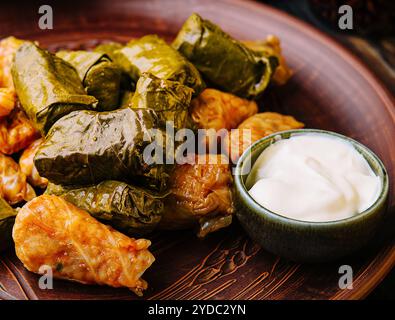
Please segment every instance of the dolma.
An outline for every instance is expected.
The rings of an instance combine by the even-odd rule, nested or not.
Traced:
[[[244,44],[251,49],[267,57],[276,56],[278,60],[279,64],[276,69],[272,77],[273,82],[277,85],[283,85],[289,80],[293,73],[292,69],[288,65],[282,53],[282,50],[279,38],[273,35],[269,35],[265,40],[249,41],[243,41],[243,45]]]
[[[59,51],[56,55],[68,62],[76,69],[86,91],[88,95],[94,96],[98,100],[97,111],[109,111],[118,108],[121,76],[121,69],[106,55],[98,52],[78,51]]]
[[[224,91],[232,93],[244,98],[257,98],[265,90],[278,63],[276,56],[267,57],[256,53],[221,30],[218,26],[207,20],[202,19],[198,14],[192,14],[186,21],[173,42],[173,46],[190,61],[191,61],[207,80],[213,85]]]
[[[16,215],[16,210],[14,210],[1,196],[0,198],[0,252],[8,248],[12,242],[12,230],[14,223]]]
[[[85,284],[93,284],[106,285],[114,287],[127,287],[140,296],[147,287],[147,283],[140,277],[148,269],[155,259],[148,249],[151,244],[149,240],[130,238],[99,222],[92,217],[85,211],[78,208],[59,197],[52,195],[41,195],[28,203],[20,209],[16,218],[12,236],[14,241],[16,254],[27,269],[32,272],[40,273],[43,265],[49,266],[52,270],[54,277],[79,282]]]
[[[24,109],[28,116],[34,123],[36,127],[44,134],[48,131],[54,122],[63,116],[75,110],[88,109],[95,109],[97,102],[96,98],[87,95],[76,70],[67,62],[30,42],[26,42],[20,46],[15,55],[15,59],[12,69],[12,74],[16,92]]]
[[[80,187],[67,187],[51,184],[50,183],[45,193],[60,196],[81,209],[86,211],[96,218],[129,235],[140,235],[145,234],[153,230],[160,220],[164,206],[161,197],[145,190],[122,182],[108,180],[92,186]]]
[[[232,215],[234,211],[232,191],[232,177],[228,160],[224,155],[210,154],[194,155],[194,162],[176,166],[174,170],[171,174],[170,183],[169,194],[165,199],[165,207],[163,215],[158,227],[161,229],[172,230],[192,228],[196,228],[198,237],[205,237],[207,234],[230,225],[232,221]]]
[[[120,106],[122,108],[130,108],[131,106],[131,99],[132,99],[135,92],[133,91],[127,90],[129,91],[124,91],[121,93]]]
[[[95,47],[93,51],[107,55],[111,60],[115,61],[115,51],[122,49],[123,45],[121,43],[115,42],[106,42],[108,43],[103,43]]]
[[[121,79],[120,83],[121,93],[121,100],[122,98],[122,94],[129,91],[133,91],[134,93],[135,87],[135,81],[133,81],[121,64],[117,62],[117,56],[115,52],[123,48],[123,44],[116,42],[107,42],[109,43],[104,43],[99,45],[95,47],[93,51],[107,55],[121,70]]]
[[[155,190],[162,190],[166,187],[167,175],[167,169],[160,157],[166,154],[166,143],[167,137],[164,131],[158,128],[160,121],[153,110],[132,110],[130,107],[107,112],[83,111],[75,111],[57,121],[48,133],[45,141],[36,154],[34,162],[39,174],[56,184],[67,185],[84,185],[95,184],[105,180],[117,180],[134,183]],[[145,149],[148,145],[154,148],[154,154],[146,154]]]
[[[123,48],[114,52],[115,56],[115,61],[123,67],[133,80],[137,81],[140,76],[145,72],[150,73],[161,79],[168,80],[177,81],[193,89],[195,94],[199,94],[204,87],[204,83],[199,72],[192,63],[191,63],[182,55],[176,50],[169,45],[162,39],[155,35],[148,35],[138,39],[132,40]]]
[[[174,127],[178,129],[182,129],[186,127],[188,120],[188,111],[193,91],[192,89],[178,82],[174,81],[160,79],[152,75],[145,73],[144,72],[136,84],[136,91],[130,101],[130,107],[138,109],[153,109],[163,122],[171,122]]]

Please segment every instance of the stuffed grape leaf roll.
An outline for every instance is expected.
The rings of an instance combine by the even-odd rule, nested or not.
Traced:
[[[4,250],[9,247],[12,242],[12,230],[14,223],[16,215],[16,210],[15,210],[7,203],[8,202],[1,197],[0,198],[0,252]]]
[[[173,42],[173,46],[190,61],[191,61],[207,80],[213,85],[224,91],[232,93],[244,98],[255,98],[264,92],[270,81],[272,75],[278,63],[277,59],[274,55],[269,57],[256,53],[220,29],[218,26],[207,20],[202,19],[198,14],[192,14],[186,21]]]
[[[128,91],[124,91],[121,93],[120,104],[120,108],[130,108],[131,106],[131,99],[132,99],[135,92],[136,91],[126,90]]]
[[[115,57],[114,52],[118,50],[122,49],[123,45],[121,43],[115,42],[109,42],[105,43],[102,43],[95,47],[93,51],[96,52],[100,53],[105,54],[110,57],[110,59],[114,61],[115,59]]]
[[[137,83],[135,92],[130,101],[130,107],[138,109],[154,109],[160,119],[164,122],[172,122],[173,126],[178,129],[181,129],[186,127],[188,120],[188,111],[191,101],[193,90],[179,82],[160,79],[151,74],[143,73]]]
[[[130,108],[126,108],[107,112],[83,111],[75,111],[57,121],[46,136],[46,140],[37,152],[33,161],[41,177],[45,177],[55,184],[70,185],[83,185],[94,184],[106,180],[118,180],[126,182],[132,182],[156,190],[162,190],[166,186],[167,174],[167,169],[159,157],[165,155],[167,137],[164,131],[159,128],[159,121],[154,111],[150,110],[134,110]],[[153,146],[154,155],[147,151],[146,146]]]
[[[117,62],[117,56],[115,52],[123,48],[123,44],[116,42],[106,42],[108,43],[103,43],[94,48],[93,52],[96,52],[107,55],[120,69],[121,71],[121,79],[120,83],[121,93],[121,100],[122,98],[122,91],[125,92],[130,91],[134,91],[137,79],[135,81],[131,79],[127,72],[122,66],[122,65]]]
[[[81,51],[58,51],[57,56],[70,63],[76,69],[84,87],[88,94],[97,98],[98,102],[97,109],[100,111],[110,111],[118,108],[120,90],[121,70],[107,55],[101,53],[85,51],[79,50]]]
[[[123,67],[133,80],[137,81],[143,72],[148,72],[161,79],[177,81],[193,89],[197,95],[205,86],[199,72],[192,63],[191,63],[181,54],[162,39],[155,35],[148,35],[138,39],[132,40],[123,48],[114,52],[115,57],[115,61]]]
[[[123,182],[108,180],[92,186],[67,187],[51,184],[50,183],[45,193],[60,196],[67,201],[84,210],[103,222],[112,226],[116,229],[124,232],[129,235],[140,235],[145,234],[153,230],[160,220],[164,207],[162,197],[144,189],[133,186]]]
[[[67,62],[30,42],[26,42],[20,46],[15,55],[15,59],[12,69],[12,75],[16,91],[23,108],[28,116],[34,123],[37,129],[45,134],[50,128],[56,120],[69,113],[76,110],[87,109],[94,109],[98,101],[92,96],[87,95],[76,70]]]

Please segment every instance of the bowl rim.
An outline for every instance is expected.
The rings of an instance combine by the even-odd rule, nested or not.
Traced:
[[[280,131],[259,139],[247,148],[240,157],[237,162],[234,175],[235,183],[235,187],[240,195],[248,206],[252,207],[253,211],[263,216],[267,216],[273,219],[279,220],[284,223],[292,224],[301,227],[309,227],[313,226],[320,227],[329,227],[338,226],[346,224],[351,224],[356,222],[378,212],[377,208],[385,205],[388,198],[389,190],[389,179],[387,171],[382,161],[373,151],[363,144],[354,139],[338,133],[328,130],[304,128],[305,129],[296,129]],[[308,221],[291,218],[272,211],[264,207],[254,200],[248,192],[242,177],[247,174],[242,174],[245,160],[252,156],[254,150],[269,142],[260,152],[261,153],[269,146],[279,140],[286,139],[296,135],[302,135],[305,134],[318,134],[335,137],[352,144],[356,151],[360,153],[369,164],[369,160],[372,160],[376,163],[379,170],[374,170],[381,180],[381,190],[379,195],[375,201],[370,206],[360,213],[350,217],[337,220],[327,221]],[[368,154],[371,159],[368,159],[364,153]]]

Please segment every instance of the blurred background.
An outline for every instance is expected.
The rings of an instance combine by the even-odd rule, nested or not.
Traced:
[[[355,53],[381,80],[395,97],[395,0],[350,0],[346,1],[338,0],[260,0],[265,3],[287,12],[307,22],[331,36]],[[338,25],[339,17],[342,15],[337,12],[342,5],[349,5],[353,10],[353,30],[341,30]]]
[[[376,75],[392,94],[394,100],[395,98],[395,0],[350,0],[346,1],[338,0],[260,0],[262,2],[277,8],[301,19],[319,29],[332,37],[350,50],[363,61],[368,68]],[[367,299],[388,299],[395,300],[395,270],[393,270],[386,278],[370,295]],[[342,15],[337,12],[342,5],[350,5],[353,11],[353,30],[341,30],[338,25],[339,17]]]

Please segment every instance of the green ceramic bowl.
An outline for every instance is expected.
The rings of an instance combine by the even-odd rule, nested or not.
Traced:
[[[261,245],[266,250],[285,258],[300,262],[322,262],[336,259],[353,253],[371,242],[382,222],[386,208],[389,190],[388,175],[382,162],[371,150],[356,141],[342,135],[328,131],[309,129],[300,129],[280,132],[266,137],[253,144],[249,149],[245,151],[238,161],[235,172],[236,204],[236,214],[240,222],[251,238]],[[285,217],[270,211],[259,204],[250,196],[245,185],[249,172],[249,164],[251,168],[264,149],[279,139],[287,139],[293,135],[319,134],[333,136],[350,142],[355,148],[368,162],[375,174],[380,177],[382,186],[381,192],[375,203],[366,210],[359,214],[350,218],[327,222],[307,222]]]

